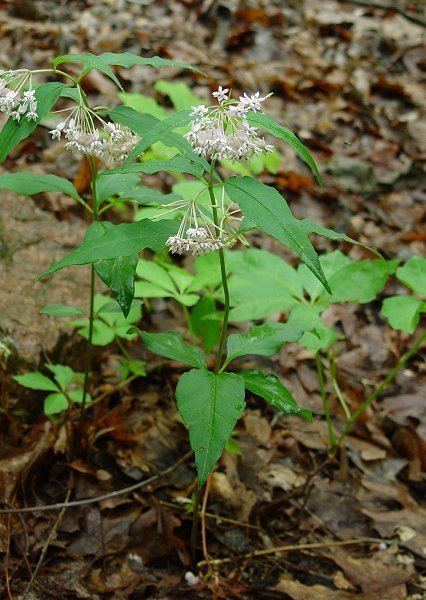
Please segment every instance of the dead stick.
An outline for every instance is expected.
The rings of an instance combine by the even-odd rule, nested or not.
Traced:
[[[62,520],[66,510],[66,504],[68,501],[72,491],[73,483],[73,473],[71,472],[69,479],[67,492],[64,503],[65,505],[61,510],[50,532],[44,545],[35,569],[25,590],[23,594],[23,600],[27,600],[26,599],[34,582],[43,563],[48,549],[51,543]]]
[[[115,497],[126,494],[146,486],[156,481],[173,471],[178,466],[187,460],[193,453],[189,452],[171,466],[155,475],[147,479],[127,487],[95,497],[82,499],[70,502],[59,503],[48,505],[43,505],[30,507],[7,509],[0,509],[0,514],[15,513],[27,513],[31,512],[57,510],[64,508],[68,508],[95,503]]]
[[[406,19],[416,24],[421,26],[426,27],[426,21],[420,18],[410,14],[400,7],[393,5],[374,1],[362,0],[339,0],[340,2],[354,4],[364,7],[369,8],[373,8],[396,12],[397,13]]]
[[[213,566],[226,563],[230,563],[236,560],[247,559],[279,552],[295,551],[299,550],[316,549],[326,547],[332,547],[365,543],[382,543],[380,542],[391,543],[388,541],[377,538],[360,538],[358,539],[330,542],[316,543],[312,543],[297,545],[289,545],[279,546],[267,549],[255,551],[251,553],[220,559],[210,559],[210,562]],[[198,567],[205,565],[208,562],[204,560],[198,563]]]

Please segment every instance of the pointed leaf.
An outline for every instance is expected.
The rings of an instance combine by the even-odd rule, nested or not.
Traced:
[[[128,157],[127,161],[131,161],[137,158],[154,143],[166,139],[173,130],[179,127],[187,125],[191,122],[191,116],[190,118],[191,109],[186,109],[172,114],[163,120],[159,122],[147,132],[143,139],[136,145]]]
[[[13,379],[23,386],[32,389],[36,390],[51,391],[58,391],[58,386],[50,379],[44,375],[38,372],[30,372],[23,375],[18,376],[14,376]]]
[[[0,175],[0,190],[7,189],[24,196],[31,196],[46,191],[52,191],[61,192],[68,195],[81,203],[84,202],[71,182],[55,175],[34,173],[21,171],[21,172]]]
[[[267,375],[259,371],[253,370],[239,372],[244,381],[245,387],[253,393],[265,399],[270,404],[280,411],[286,414],[294,414],[302,417],[309,421],[312,421],[312,414],[310,410],[300,408],[297,404],[289,390],[281,383],[277,376],[270,374]]]
[[[95,268],[98,275],[103,282],[111,291],[114,297],[120,306],[125,317],[127,317],[130,311],[135,292],[135,277],[138,260],[138,255],[136,255],[118,257],[110,260],[102,260],[95,263]]]
[[[53,393],[55,394],[50,394],[45,398],[44,403],[44,413],[48,416],[58,414],[68,409],[68,401],[65,395],[61,393]]]
[[[199,162],[180,155],[177,155],[169,159],[161,160],[151,160],[142,162],[132,163],[133,162],[124,163],[123,166],[113,170],[109,173],[139,173],[154,174],[163,171],[174,173],[189,173],[196,177],[201,177],[204,172],[204,168]]]
[[[47,306],[43,307],[40,311],[40,313],[56,317],[67,317],[84,314],[84,310],[78,307],[70,306],[63,304],[54,304]]]
[[[194,367],[205,367],[206,363],[204,354],[200,348],[191,345],[185,342],[181,334],[173,332],[156,333],[140,332],[142,340],[150,351],[170,359],[179,361]]]
[[[330,290],[318,258],[302,222],[293,216],[284,198],[274,189],[249,177],[232,177],[224,182],[225,189],[232,200],[240,206],[243,214],[261,230],[274,237],[283,244],[296,252],[329,292]]]
[[[420,314],[426,312],[426,302],[424,302],[420,299],[413,296],[408,295],[406,296],[394,296],[384,300],[381,312],[383,316],[385,316],[388,321],[390,326],[395,329],[404,331],[408,333],[413,333],[418,325],[420,318]]]
[[[219,458],[238,420],[241,416],[245,407],[244,394],[244,382],[239,375],[227,373],[215,374],[204,369],[194,369],[181,376],[176,389],[176,398],[179,412],[189,431],[191,447],[194,451],[198,475],[198,487],[202,486]]]
[[[65,391],[72,381],[76,373],[70,367],[66,365],[56,364],[47,364],[45,365],[54,375],[55,379],[58,383],[61,389],[61,390]]]
[[[262,128],[276,137],[284,140],[294,149],[309,166],[314,173],[320,185],[323,186],[323,182],[318,168],[312,156],[308,150],[292,131],[285,127],[279,124],[266,114],[256,112],[252,112],[247,115],[248,122],[253,126]]]
[[[303,331],[300,327],[281,323],[266,323],[262,325],[251,327],[247,333],[243,334],[232,334],[228,337],[227,348],[227,355],[226,364],[238,357],[246,355],[254,355],[271,356],[279,352],[284,343],[296,341],[301,337]]]
[[[101,260],[107,260],[123,256],[128,256],[136,254],[146,247],[158,252],[163,248],[168,237],[175,234],[178,225],[175,221],[163,220],[157,223],[145,219],[134,223],[115,225],[106,230],[102,236],[92,241],[84,241],[81,246],[53,265],[38,278],[43,277],[68,266],[92,263]]]
[[[64,87],[62,83],[54,82],[47,83],[37,88],[35,92],[35,98],[37,101],[37,111],[38,117],[36,121],[29,121],[24,117],[18,124],[10,117],[4,126],[0,133],[0,162],[3,162],[9,153],[19,142],[28,137],[41,121],[49,112],[60,96]]]
[[[405,264],[397,269],[396,274],[397,278],[419,295],[424,298],[426,298],[426,258],[419,256],[412,256]]]

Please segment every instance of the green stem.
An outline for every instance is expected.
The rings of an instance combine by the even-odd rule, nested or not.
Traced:
[[[330,410],[327,393],[325,385],[323,365],[322,364],[321,357],[319,351],[315,355],[317,374],[320,387],[321,394],[323,407],[328,428],[328,432],[330,445],[331,448],[334,448],[336,441],[333,427],[331,417]]]
[[[219,258],[220,264],[222,285],[224,293],[224,309],[219,344],[216,359],[215,374],[219,373],[225,348],[227,337],[227,331],[230,307],[230,300],[226,269],[225,257],[223,248],[219,248]],[[211,165],[208,182],[208,188],[212,207],[213,221],[218,232],[219,230],[219,221],[217,207],[213,189],[214,186],[213,179],[215,175],[215,162],[213,159]]]
[[[87,345],[84,376],[83,391],[83,395],[80,412],[80,437],[83,433],[84,421],[88,392],[90,371],[93,351],[93,335],[94,313],[95,279],[95,268],[93,262],[91,265],[90,290],[89,326]],[[93,222],[98,219],[98,214],[97,205],[98,203],[96,185],[97,173],[97,168],[93,157],[89,156],[89,162],[91,171],[92,185]]]
[[[424,331],[406,354],[404,355],[378,387],[372,392],[347,421],[343,431],[337,442],[337,447],[341,446],[347,434],[363,412],[371,406],[371,405],[384,390],[396,377],[399,372],[417,352],[426,340],[426,331]]]

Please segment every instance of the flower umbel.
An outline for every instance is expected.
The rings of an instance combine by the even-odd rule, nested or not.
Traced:
[[[34,121],[38,118],[37,109],[37,101],[35,97],[35,91],[32,87],[32,74],[30,70],[24,69],[14,70],[0,71],[0,112],[3,112],[7,117],[11,117],[18,123],[23,117],[30,121]]]
[[[240,210],[234,205],[226,206],[224,190],[222,190],[222,197],[220,202],[215,205],[219,216],[218,227],[214,223],[211,206],[199,201],[200,194],[206,190],[204,188],[195,198],[189,201],[185,199],[178,200],[170,204],[159,207],[166,209],[158,217],[177,211],[184,213],[177,233],[165,242],[171,253],[199,255],[205,254],[233,244],[237,238],[243,241],[242,236],[237,235],[238,223],[242,218],[235,216]]]
[[[260,111],[262,102],[271,95],[261,97],[259,91],[249,97],[246,92],[239,99],[239,103],[229,98],[229,89],[220,87],[212,95],[219,104],[209,107],[202,105],[193,108],[191,115],[192,119],[192,128],[185,136],[198,154],[214,160],[233,160],[249,159],[256,155],[273,150],[273,146],[267,144],[264,138],[259,136],[255,127],[250,126],[245,114],[251,111]]]
[[[130,129],[120,124],[106,122],[93,110],[83,104],[79,105],[70,109],[65,109],[71,111],[68,117],[49,132],[53,139],[61,140],[62,134],[67,141],[65,148],[75,152],[102,158],[108,162],[116,162],[125,160],[139,139]]]

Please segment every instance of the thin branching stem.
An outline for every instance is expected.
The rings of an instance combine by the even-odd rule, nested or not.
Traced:
[[[348,433],[359,418],[371,405],[386,388],[396,377],[399,372],[418,351],[426,340],[426,331],[424,331],[417,339],[407,353],[403,356],[378,387],[371,393],[346,422],[344,429],[337,442],[336,446],[340,447],[344,441]]]

